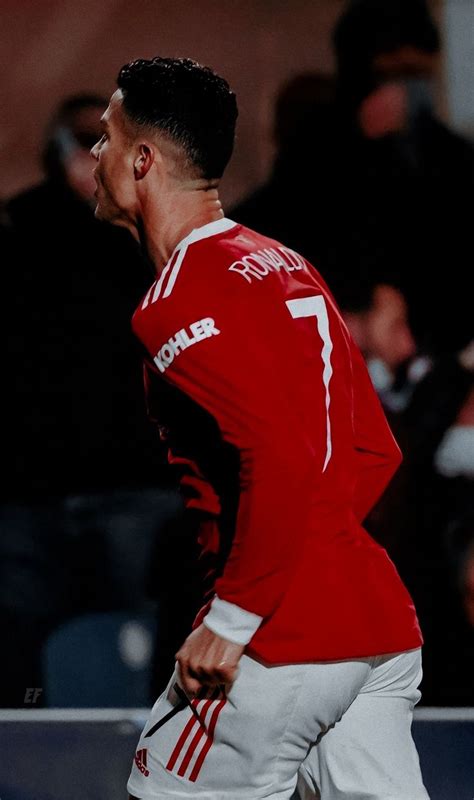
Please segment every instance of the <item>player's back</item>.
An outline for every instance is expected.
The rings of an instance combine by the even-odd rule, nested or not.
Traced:
[[[288,446],[288,437],[296,444],[296,461],[309,464],[311,493],[304,496],[304,466],[301,470],[302,502],[310,501],[306,535],[294,530],[295,546],[302,550],[279,612],[290,623],[286,634],[293,649],[294,621],[304,606],[312,608],[315,594],[325,606],[325,624],[313,618],[319,629],[317,636],[322,652],[335,658],[348,655],[340,650],[343,641],[352,655],[366,655],[368,650],[383,652],[419,645],[420,638],[411,602],[387,555],[363,529],[361,522],[385,487],[400,462],[400,453],[389,429],[364,364],[324,280],[304,258],[279,243],[256,236],[244,229],[240,236],[250,250],[227,268],[246,282],[248,333],[259,344],[259,381],[270,417],[273,411],[268,402],[272,395],[281,395],[275,405],[280,415],[272,429],[280,432],[282,446]],[[289,470],[295,462],[289,458]]]
[[[134,326],[153,357],[158,372],[215,421],[223,441],[239,453],[239,505],[235,515],[232,545],[222,574],[215,586],[218,596],[266,619],[255,635],[250,650],[268,662],[338,659],[392,652],[419,646],[420,636],[412,603],[385,551],[370,538],[360,524],[399,464],[399,451],[391,435],[362,360],[320,275],[297,253],[250,230],[223,220],[218,234],[193,239],[172,258],[167,275],[148,293]],[[218,495],[218,468],[213,485]],[[159,311],[149,311],[154,302]]]
[[[356,413],[358,394],[365,405],[369,394],[375,415],[369,419],[377,434],[377,446],[385,454],[392,472],[399,465],[400,453],[386,423],[358,352],[332,296],[321,275],[299,254],[280,244],[239,226],[228,252],[226,240],[221,242],[223,263],[216,259],[213,266],[215,272],[225,271],[227,275],[221,302],[226,314],[239,314],[240,352],[239,374],[241,394],[247,393],[249,406],[253,405],[260,414],[255,427],[275,433],[282,449],[287,447],[296,454],[302,464],[311,463],[313,498],[319,509],[313,516],[327,521],[320,535],[330,536],[330,527],[340,528],[340,520],[353,512],[358,470]]]
[[[275,426],[284,440],[283,430],[298,444],[302,462],[306,453],[312,462],[314,495],[322,514],[339,514],[351,512],[355,480],[354,435],[353,419],[354,381],[352,358],[352,343],[346,326],[324,281],[314,268],[298,254],[274,241],[255,236],[252,242],[248,231],[239,237],[258,247],[229,266],[229,273],[242,276],[247,282],[246,334],[257,343],[256,366],[263,396],[267,398],[273,393],[277,412],[285,411]],[[265,402],[266,414],[272,415],[274,407]]]

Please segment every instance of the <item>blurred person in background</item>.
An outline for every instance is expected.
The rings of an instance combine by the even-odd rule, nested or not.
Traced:
[[[374,386],[381,401],[393,432],[402,452],[406,454],[409,444],[403,413],[409,404],[416,385],[412,375],[412,365],[417,353],[416,343],[410,326],[408,302],[399,288],[389,283],[355,280],[349,275],[344,283],[339,286],[339,299],[343,317],[353,338],[364,356]],[[403,522],[407,475],[405,459],[383,496],[365,521],[366,526],[375,539],[386,548],[398,567],[403,549],[403,540],[406,535]]]
[[[272,137],[276,152],[270,175],[265,182],[231,209],[230,216],[237,221],[268,236],[286,241],[289,245],[304,253],[314,253],[314,244],[310,249],[306,240],[301,215],[301,204],[295,201],[297,191],[299,196],[308,191],[308,207],[303,213],[313,215],[313,228],[317,230],[320,217],[325,211],[320,206],[324,198],[318,186],[310,188],[302,179],[305,173],[295,172],[295,161],[302,157],[311,162],[311,170],[324,170],[326,153],[333,130],[333,109],[335,93],[335,81],[331,75],[317,72],[309,72],[295,75],[279,89],[275,102]]]
[[[4,445],[6,457],[0,517],[0,633],[4,646],[0,669],[0,705],[22,706],[27,687],[42,687],[41,648],[53,627],[73,614],[121,609],[140,611],[147,607],[144,584],[148,554],[161,525],[176,509],[176,500],[161,474],[162,451],[149,435],[142,393],[141,355],[130,330],[130,315],[150,282],[150,269],[127,232],[104,225],[94,218],[94,162],[88,151],[99,135],[99,120],[107,104],[100,96],[88,94],[65,98],[51,120],[43,150],[44,182],[10,199],[6,206],[16,254],[8,263],[5,278],[7,300],[3,322],[9,342],[4,356],[5,392]],[[39,702],[48,702],[43,692]]]
[[[367,285],[349,280],[341,291],[340,300],[345,321],[366,359],[371,377],[405,457],[402,465],[382,498],[366,520],[367,529],[390,553],[414,596],[425,635],[424,682],[424,703],[441,705],[469,705],[473,703],[474,643],[472,620],[473,531],[472,526],[474,487],[474,392],[472,386],[473,348],[468,346],[458,355],[443,354],[429,360],[417,356],[415,340],[410,328],[408,305],[399,288],[385,284]]]
[[[472,335],[467,255],[472,248],[470,204],[465,201],[474,191],[474,150],[471,144],[452,131],[438,116],[435,106],[435,86],[439,71],[441,48],[440,36],[424,0],[350,0],[334,30],[334,44],[337,68],[335,82],[313,82],[312,94],[306,94],[305,114],[296,117],[291,137],[281,149],[268,184],[231,210],[231,217],[268,235],[281,236],[319,268],[338,300],[347,281],[370,283],[385,281],[400,288],[410,306],[410,324],[421,351],[435,354],[461,351]],[[281,100],[298,93],[299,78],[282,89]],[[277,106],[277,121],[286,104],[279,99]],[[268,202],[271,214],[262,208]]]
[[[362,282],[353,283],[349,280],[344,286],[344,293],[340,292],[339,300],[344,319],[356,343],[364,356],[375,388],[387,412],[395,412],[400,410],[407,404],[409,396],[409,385],[406,379],[406,367],[416,354],[416,343],[410,327],[408,305],[400,289],[388,283],[366,284]]]
[[[431,705],[474,705],[474,630],[470,613],[472,592],[472,564],[474,496],[474,349],[471,343],[458,354],[445,354],[433,360],[424,375],[415,386],[411,400],[403,415],[403,424],[407,441],[405,464],[405,491],[398,510],[398,523],[406,531],[400,542],[397,563],[415,599],[425,635],[424,678],[423,682],[424,702]]]
[[[421,349],[434,354],[460,351],[467,343],[472,333],[466,257],[473,247],[469,223],[471,212],[465,199],[474,190],[474,148],[440,120],[435,107],[435,86],[439,71],[441,46],[439,33],[429,13],[425,0],[352,0],[336,26],[334,40],[336,54],[341,137],[339,151],[345,174],[341,230],[349,235],[348,262],[358,271],[389,275],[403,289],[412,309],[411,323]]]

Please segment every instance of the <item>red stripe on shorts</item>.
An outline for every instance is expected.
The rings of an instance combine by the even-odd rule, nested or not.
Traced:
[[[167,770],[171,771],[174,767],[182,749],[190,733],[194,726],[198,721],[196,717],[193,713],[184,728],[180,736],[166,767]],[[200,700],[193,700],[192,703],[193,708],[197,710],[197,706]]]
[[[195,734],[177,773],[180,777],[184,776],[191,759],[203,735],[208,735],[204,725],[206,715],[208,710],[214,701],[211,699],[204,704],[199,715],[201,718],[203,724],[199,726],[198,730]]]
[[[205,759],[212,745],[214,738],[214,734],[219,714],[226,703],[226,699],[222,699],[218,704],[214,710],[211,719],[208,732],[207,739],[199,755],[189,778],[190,781],[196,781]]]

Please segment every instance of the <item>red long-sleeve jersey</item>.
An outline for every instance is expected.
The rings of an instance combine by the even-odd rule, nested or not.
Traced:
[[[384,489],[400,462],[400,452],[391,434],[362,359],[322,278],[303,257],[281,244],[225,219],[192,231],[177,247],[159,279],[154,283],[133,317],[133,329],[147,350],[146,378],[149,412],[170,444],[170,460],[181,465],[189,510],[200,518],[198,538],[211,567],[211,600],[197,617],[222,635],[248,644],[247,652],[271,664],[362,657],[419,647],[421,636],[412,601],[387,554],[364,530],[361,523]]]

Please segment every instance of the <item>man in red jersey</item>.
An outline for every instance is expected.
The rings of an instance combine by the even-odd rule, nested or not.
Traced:
[[[145,348],[145,377],[149,412],[169,444],[170,460],[182,469],[182,484],[205,564],[207,601],[177,656],[177,670],[164,694],[157,700],[139,743],[128,786],[131,798],[195,797],[204,800],[291,798],[299,775],[304,781],[303,791],[323,798],[389,798],[427,800],[410,728],[421,675],[421,637],[413,604],[385,551],[368,536],[361,524],[401,460],[361,358],[323,280],[301,255],[224,217],[218,197],[218,182],[231,155],[237,111],[235,98],[224,79],[188,59],[154,59],[129,63],[119,72],[118,87],[103,118],[104,134],[92,151],[97,161],[97,217],[128,228],[154,263],[157,276],[133,317],[133,329]],[[176,578],[179,582],[179,557],[176,553]]]

